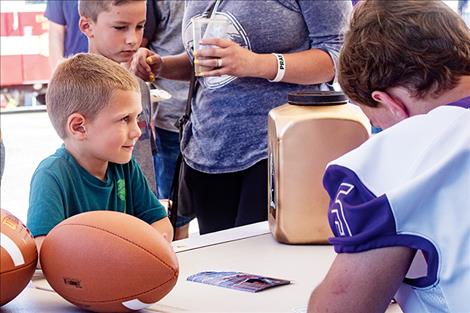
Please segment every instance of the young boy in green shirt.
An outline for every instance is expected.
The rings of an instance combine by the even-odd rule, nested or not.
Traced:
[[[46,98],[49,117],[59,136],[63,139],[64,143],[54,154],[41,162],[32,177],[27,225],[35,238],[39,249],[46,234],[56,225],[70,216],[84,212],[98,210],[106,210],[123,212],[137,217],[152,225],[170,242],[173,236],[173,231],[164,209],[152,191],[139,166],[132,157],[133,147],[142,133],[137,123],[142,110],[140,89],[136,78],[120,65],[102,56],[91,54],[79,54],[67,60],[58,66],[49,84]]]
[[[89,52],[102,55],[127,67],[129,64],[134,54],[141,44],[143,38],[147,7],[145,0],[116,0],[98,1],[88,0],[86,1],[80,0],[78,5],[80,17],[80,29],[88,38],[89,48]],[[143,134],[140,139],[134,152],[135,157],[144,172],[152,190],[156,191],[155,170],[150,145],[156,142],[150,137],[152,128],[144,127]],[[141,87],[143,112],[144,110],[143,123],[147,125],[151,125],[151,106],[149,92],[148,88],[145,82],[139,78],[137,78]],[[187,237],[188,224],[175,228],[175,240]]]

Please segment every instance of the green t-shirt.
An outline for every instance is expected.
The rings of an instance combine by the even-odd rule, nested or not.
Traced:
[[[134,216],[150,224],[166,217],[166,211],[150,188],[139,166],[134,159],[125,164],[109,163],[106,175],[106,181],[102,181],[92,175],[79,165],[70,153],[62,146],[55,153],[41,162],[32,177],[30,192],[27,225],[34,236],[45,235],[56,225],[67,218],[80,213],[99,210],[105,210],[123,212]]]

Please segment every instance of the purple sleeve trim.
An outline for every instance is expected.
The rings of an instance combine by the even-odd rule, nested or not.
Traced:
[[[463,108],[470,109],[470,96],[463,98],[459,100],[448,104],[450,106],[458,106]]]
[[[437,281],[438,259],[437,250],[431,242],[424,238],[414,235],[397,234],[394,216],[387,198],[385,194],[376,197],[360,180],[358,176],[350,169],[336,165],[332,165],[327,168],[323,181],[324,186],[330,196],[330,204],[328,216],[330,225],[335,236],[328,239],[337,253],[351,253],[392,246],[402,246],[423,251],[428,265],[427,276],[414,279],[405,279],[406,283],[416,287],[425,287],[433,284]]]
[[[340,238],[341,245],[355,245],[357,241],[362,242],[366,240],[371,240],[380,236],[396,234],[395,221],[387,198],[384,194],[379,197],[375,195],[366,187],[352,170],[338,165],[333,165],[328,167],[323,180],[323,184],[331,199],[329,207],[329,222],[335,236]]]

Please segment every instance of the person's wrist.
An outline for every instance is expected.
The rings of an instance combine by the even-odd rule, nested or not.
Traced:
[[[285,74],[286,64],[285,59],[283,54],[273,53],[272,54],[276,60],[276,73],[273,79],[268,79],[268,81],[273,82],[281,82]]]
[[[165,57],[160,57],[160,62],[157,67],[156,66],[155,73],[156,77],[162,77],[166,63],[165,61]]]
[[[263,78],[267,80],[273,79],[276,75],[277,71],[277,62],[272,54],[257,54],[255,53],[252,58],[251,66],[247,66],[253,71],[246,76],[252,77]]]

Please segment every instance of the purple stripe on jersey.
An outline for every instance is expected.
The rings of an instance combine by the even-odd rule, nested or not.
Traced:
[[[378,197],[369,190],[352,170],[338,165],[331,165],[327,169],[322,182],[331,199],[328,215],[329,223],[335,237],[329,238],[337,253],[352,253],[393,246],[402,246],[422,250],[428,264],[428,271],[427,276],[415,279],[406,279],[405,282],[416,287],[424,287],[432,285],[437,280],[438,258],[437,251],[433,244],[425,239],[414,235],[402,234],[397,234],[394,216],[389,202],[385,194]]]
[[[354,246],[358,243],[367,241],[385,235],[392,235],[396,234],[395,222],[388,200],[385,195],[377,197],[363,184],[354,172],[347,168],[337,165],[333,165],[328,167],[323,179],[324,186],[330,196],[329,218],[329,222],[335,236],[340,238],[331,239],[333,244],[339,240],[340,246],[334,248],[344,249],[348,246]]]
[[[453,106],[457,106],[465,108],[470,108],[470,96],[463,98],[459,100],[448,104],[448,105]]]

